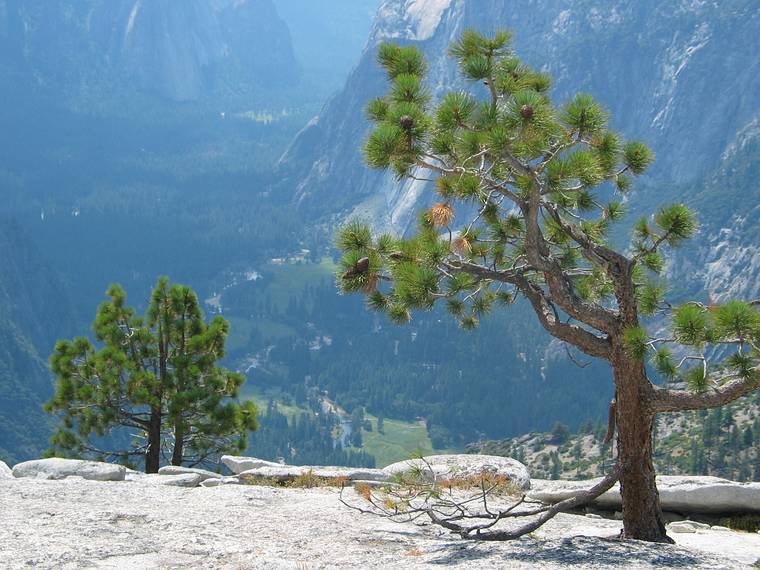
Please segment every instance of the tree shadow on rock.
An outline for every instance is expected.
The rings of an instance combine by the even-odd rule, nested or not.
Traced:
[[[717,568],[715,559],[709,560],[705,557],[697,555],[678,547],[662,544],[594,537],[575,536],[557,540],[539,540],[528,538],[498,544],[481,542],[469,543],[456,542],[439,548],[439,556],[428,563],[445,565],[481,559],[487,559],[496,564],[498,559],[504,562],[525,562],[535,564],[537,568],[545,565],[554,564],[562,567],[587,566],[618,568],[624,565],[637,565],[665,568],[687,568],[704,567]]]

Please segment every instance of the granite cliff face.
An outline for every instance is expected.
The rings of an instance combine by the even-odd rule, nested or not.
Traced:
[[[250,95],[258,89],[292,84],[298,75],[287,26],[279,17],[272,0],[93,0],[56,2],[54,6],[30,0],[1,0],[0,5],[0,65],[23,79],[39,86],[70,89],[72,85],[84,93],[106,91],[115,87],[137,88],[176,102],[194,101],[215,96]]]
[[[630,138],[640,138],[653,146],[659,158],[644,184],[648,186],[679,185],[684,195],[716,171],[739,144],[736,138],[760,117],[760,100],[751,95],[760,91],[756,52],[760,21],[760,9],[752,1],[740,0],[718,3],[700,1],[620,0],[615,2],[555,0],[533,0],[522,2],[499,0],[387,0],[380,8],[363,56],[344,88],[300,135],[280,161],[281,170],[300,205],[334,221],[356,213],[372,219],[378,226],[405,232],[415,207],[427,199],[423,183],[396,183],[392,177],[365,168],[360,151],[368,126],[363,111],[368,99],[384,94],[385,80],[374,59],[378,43],[388,40],[419,45],[430,61],[429,83],[434,94],[457,86],[453,63],[446,55],[446,46],[464,29],[471,27],[486,31],[504,27],[514,31],[516,51],[524,60],[551,73],[556,79],[553,95],[559,102],[578,90],[592,93],[612,112],[615,127]],[[647,198],[650,207],[658,202],[656,191]]]

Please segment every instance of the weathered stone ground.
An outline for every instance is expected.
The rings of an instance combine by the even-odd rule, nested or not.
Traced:
[[[690,534],[673,534],[678,546],[657,545],[612,539],[621,527],[617,521],[562,514],[530,537],[507,543],[476,543],[463,541],[436,527],[398,524],[350,510],[339,502],[336,489],[298,489],[240,485],[190,489],[130,481],[103,482],[74,479],[59,480],[13,479],[0,481],[0,568],[51,568],[72,569],[109,568],[137,569],[144,568],[270,569],[365,568],[510,568],[572,569],[661,568],[747,568],[760,557],[760,534],[705,530]]]

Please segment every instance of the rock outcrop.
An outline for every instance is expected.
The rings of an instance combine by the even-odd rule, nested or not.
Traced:
[[[6,463],[2,461],[0,461],[0,480],[5,479],[12,479],[13,477],[12,471]]]
[[[126,468],[120,465],[91,461],[57,458],[48,458],[25,462],[15,465],[12,471],[13,476],[17,478],[33,477],[43,479],[64,479],[68,477],[80,477],[87,480],[106,481],[125,481]]]
[[[279,465],[277,466],[265,466],[252,469],[243,472],[238,475],[242,481],[273,480],[279,482],[292,481],[300,477],[314,477],[321,480],[338,483],[344,481],[348,482],[361,481],[375,481],[383,482],[390,479],[390,475],[383,470],[377,469],[342,467],[302,466],[293,466]]]
[[[237,477],[220,477],[218,478],[213,478],[207,479],[201,482],[201,487],[215,487],[223,485],[238,485],[242,484],[240,479]]]
[[[692,570],[726,570],[750,567],[760,556],[760,535],[700,529],[693,533],[672,533],[676,546],[614,539],[622,527],[619,521],[562,514],[520,541],[474,544],[429,525],[400,524],[354,511],[339,502],[339,490],[327,488],[305,489],[242,485],[227,485],[194,489],[134,483],[111,484],[69,479],[58,481],[19,479],[0,482],[1,528],[0,566],[3,570],[77,568],[202,568],[212,570],[247,568],[414,569],[452,567],[463,570],[500,568],[553,570],[568,569],[579,570],[625,568],[688,568]],[[350,490],[343,492],[348,500],[363,500]]]
[[[384,517],[371,517],[345,506],[364,502],[363,493],[331,488],[304,489],[261,484],[273,478],[282,483],[306,473],[328,479],[362,478],[370,485],[391,485],[383,481],[416,466],[411,460],[380,470],[340,467],[261,465],[233,477],[223,477],[206,470],[180,467],[163,468],[159,474],[146,474],[109,464],[62,459],[46,459],[16,464],[13,477],[3,479],[4,464],[0,461],[0,504],[3,508],[0,568],[114,567],[118,568],[199,567],[214,569],[247,567],[422,568],[452,565],[465,569],[500,567],[555,570],[571,567],[577,570],[622,567],[648,568],[681,567],[708,570],[748,567],[760,558],[760,534],[735,532],[727,528],[686,520],[667,525],[676,546],[613,539],[620,531],[622,522],[594,515],[580,516],[562,513],[522,540],[474,545],[431,525],[393,522]],[[499,456],[441,455],[424,458],[437,475],[464,478],[487,472],[507,476],[517,484],[528,474],[520,463]],[[574,492],[589,482],[537,481],[533,494],[549,501]],[[682,478],[680,485],[702,486],[701,494],[732,482],[710,478]],[[126,472],[126,482],[116,485],[83,480],[90,479],[110,480],[105,475]],[[228,457],[225,464],[238,466],[258,459]],[[667,489],[675,490],[680,484],[670,480]]]
[[[531,488],[530,474],[525,466],[519,462],[511,458],[487,455],[481,455],[460,454],[458,455],[434,455],[418,459],[407,460],[392,464],[384,468],[384,472],[390,476],[407,473],[414,471],[422,476],[429,475],[434,475],[439,478],[458,479],[465,479],[478,476],[485,473],[508,478],[510,483],[523,490]]]
[[[657,483],[663,510],[682,513],[717,514],[750,513],[760,513],[760,483],[739,483],[715,477],[703,476],[658,476]],[[584,481],[559,481],[533,480],[529,498],[548,503],[555,503],[570,497],[593,486],[599,479]],[[618,484],[597,499],[596,504],[601,507],[611,509],[620,509],[622,503]]]
[[[202,469],[168,465],[160,468],[158,472],[161,475],[179,475],[194,474],[200,476],[200,481],[204,481],[213,478],[219,478],[220,474],[210,471]]]
[[[143,483],[149,483],[162,485],[191,488],[198,487],[203,480],[203,476],[195,473],[184,473],[186,474],[166,475],[149,475],[137,481]]]
[[[251,457],[224,455],[221,458],[221,462],[228,467],[233,474],[239,474],[245,471],[262,467],[281,467],[280,463],[273,462]]]

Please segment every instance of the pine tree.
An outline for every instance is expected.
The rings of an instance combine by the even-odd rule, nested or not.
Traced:
[[[336,243],[343,252],[339,284],[344,292],[364,292],[371,308],[385,312],[394,323],[408,323],[412,310],[426,310],[443,301],[465,330],[473,329],[492,308],[522,300],[532,307],[541,325],[554,337],[611,365],[615,390],[614,411],[625,537],[653,541],[667,541],[652,460],[652,426],[657,413],[721,406],[758,388],[757,349],[760,339],[760,318],[755,304],[734,301],[715,307],[691,301],[680,305],[662,302],[666,289],[660,275],[664,267],[663,249],[680,245],[698,229],[694,214],[682,204],[667,205],[635,224],[632,247],[615,248],[609,241],[610,229],[623,215],[632,178],[646,171],[654,154],[641,142],[627,141],[608,128],[608,115],[590,94],[578,94],[560,107],[549,99],[550,77],[523,64],[509,48],[509,33],[499,32],[490,38],[467,30],[449,51],[474,89],[445,93],[434,106],[425,85],[426,61],[414,46],[380,45],[377,58],[391,81],[388,96],[369,102],[368,116],[375,124],[364,149],[368,166],[393,171],[398,178],[434,179],[440,201],[420,214],[417,234],[405,240],[389,235],[374,236],[369,226],[354,220],[341,229]],[[651,337],[641,320],[656,313],[671,319],[671,334]],[[651,358],[652,368],[663,378],[684,380],[689,389],[662,388],[650,381],[646,361]],[[709,348],[717,343],[737,348],[721,368],[708,361]],[[669,344],[686,346],[686,358],[674,360]],[[484,98],[474,94],[481,85]]]
[[[743,446],[746,450],[746,448],[751,448],[754,442],[754,436],[752,428],[749,424],[744,428],[742,439],[743,437]]]
[[[550,480],[558,480],[563,470],[563,465],[561,460],[557,451],[553,451],[551,454],[552,466],[550,474]]]
[[[567,425],[560,422],[555,422],[551,432],[552,436],[552,441],[558,445],[561,445],[567,442],[570,436],[570,431]]]
[[[55,396],[46,405],[47,412],[61,414],[63,426],[51,437],[52,454],[94,455],[129,462],[131,457],[144,456],[146,473],[158,471],[162,455],[173,465],[204,463],[216,453],[242,451],[246,447],[248,431],[256,429],[256,409],[252,402],[238,403],[235,399],[244,380],[242,376],[216,366],[217,361],[222,358],[229,325],[219,316],[206,323],[194,292],[188,286],[170,285],[168,279],[162,277],[154,288],[146,318],[138,317],[126,303],[126,294],[120,286],[112,285],[107,292],[108,300],[100,305],[93,327],[95,338],[103,347],[97,348],[85,337],[59,341],[49,361],[57,380]],[[124,444],[125,434],[136,432],[139,437],[125,448],[107,451],[99,447],[105,443]]]

